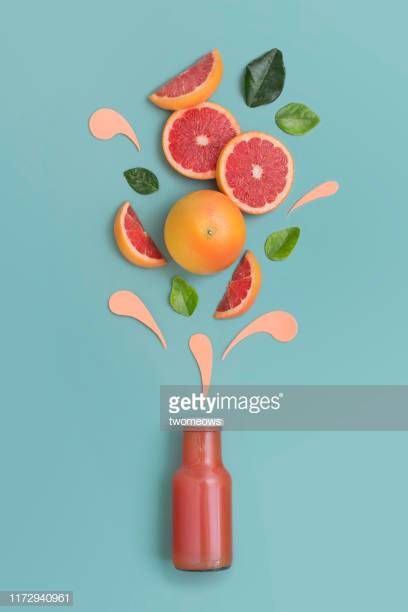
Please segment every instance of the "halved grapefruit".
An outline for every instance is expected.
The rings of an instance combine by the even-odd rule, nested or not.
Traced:
[[[215,177],[218,157],[223,148],[240,130],[239,126],[232,114],[220,105],[209,102],[205,102],[197,106],[174,112],[169,118],[164,126],[162,141],[164,153],[169,163],[180,173],[190,178],[206,180]]]
[[[287,196],[291,188],[294,174],[294,163],[291,155],[285,146],[277,139],[261,132],[251,131],[236,136],[223,148],[217,163],[216,176],[218,187],[243,211],[252,214],[261,214],[272,210],[279,206]]]
[[[217,307],[214,316],[217,319],[223,319],[232,318],[243,314],[248,311],[253,304],[259,292],[261,285],[262,276],[260,266],[255,256],[251,251],[247,250],[244,254],[234,272],[229,282],[224,295]]]
[[[150,268],[164,266],[167,262],[150,236],[145,230],[139,218],[131,206],[129,202],[125,202],[119,209],[115,217],[114,226],[114,234],[117,245],[123,256],[130,262],[141,267]]]
[[[223,64],[221,56],[218,50],[214,50],[204,55],[188,68],[167,82],[155,92],[148,97],[155,105],[165,109],[176,110],[187,108],[201,103],[209,98],[214,92],[218,86],[221,80],[223,71]]]

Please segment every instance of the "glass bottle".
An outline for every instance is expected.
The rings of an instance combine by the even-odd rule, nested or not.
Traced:
[[[221,433],[218,429],[209,431],[183,431],[182,464],[173,477],[173,561],[176,568],[181,570],[200,571],[220,570],[228,568],[232,561],[232,546],[231,477],[223,465],[221,453]]]

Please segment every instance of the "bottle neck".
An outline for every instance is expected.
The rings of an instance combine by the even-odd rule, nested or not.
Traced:
[[[183,465],[222,465],[221,440],[221,431],[185,431],[183,434],[183,444],[182,459]]]

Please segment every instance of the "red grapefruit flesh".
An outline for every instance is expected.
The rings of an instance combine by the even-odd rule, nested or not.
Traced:
[[[155,92],[148,97],[156,105],[162,108],[172,110],[177,110],[186,108],[197,105],[206,100],[212,95],[219,84],[222,77],[223,69],[223,64],[220,52],[216,49],[203,56],[188,68],[166,83]]]
[[[199,179],[210,179],[215,177],[218,157],[224,146],[235,136],[239,133],[239,126],[232,114],[221,106],[210,102],[205,102],[197,106],[183,110],[177,111],[170,116],[164,127],[162,141],[164,153],[169,163],[180,173],[190,178]]]
[[[117,245],[120,251],[125,258],[132,263],[139,266],[149,268],[164,266],[167,262],[148,233],[145,230],[138,216],[133,209],[129,202],[125,202],[119,209],[116,215],[114,223],[114,234]]]
[[[261,214],[272,210],[279,206],[287,196],[291,188],[294,174],[294,165],[292,157],[288,150],[278,139],[266,134],[254,131],[241,134],[235,137],[223,148],[217,163],[216,177],[219,188],[238,206],[245,212],[252,214]]]
[[[262,276],[260,266],[255,256],[251,251],[247,250],[241,259],[233,274],[223,297],[218,305],[214,315],[215,319],[223,319],[232,318],[243,314],[248,311],[253,304],[259,292],[261,285]]]

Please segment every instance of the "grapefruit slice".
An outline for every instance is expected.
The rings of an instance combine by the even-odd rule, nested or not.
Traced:
[[[167,262],[148,233],[145,230],[139,218],[131,206],[129,202],[125,202],[119,209],[115,217],[114,226],[114,234],[117,245],[123,256],[130,262],[138,266],[149,268],[164,266]]]
[[[208,99],[214,92],[218,86],[221,80],[223,71],[223,64],[221,56],[218,50],[214,50],[204,55],[188,68],[167,82],[155,92],[148,97],[155,105],[165,109],[176,110],[187,108],[198,104]]]
[[[253,304],[259,292],[262,278],[261,269],[259,264],[255,256],[251,251],[247,250],[244,254],[236,268],[228,284],[223,297],[219,303],[214,314],[215,319],[223,319],[232,318],[243,314],[248,311]]]
[[[285,146],[277,139],[261,132],[251,131],[235,136],[223,149],[218,160],[216,174],[218,187],[242,210],[251,214],[260,214],[271,211],[280,205],[288,195],[292,185],[294,173],[294,163],[291,155]]]
[[[162,143],[165,156],[172,167],[180,173],[190,178],[199,179],[208,179],[215,178],[217,161],[220,153],[223,148],[240,130],[239,126],[232,114],[220,105],[209,102],[205,102],[197,106],[174,112],[166,122],[163,132]]]

